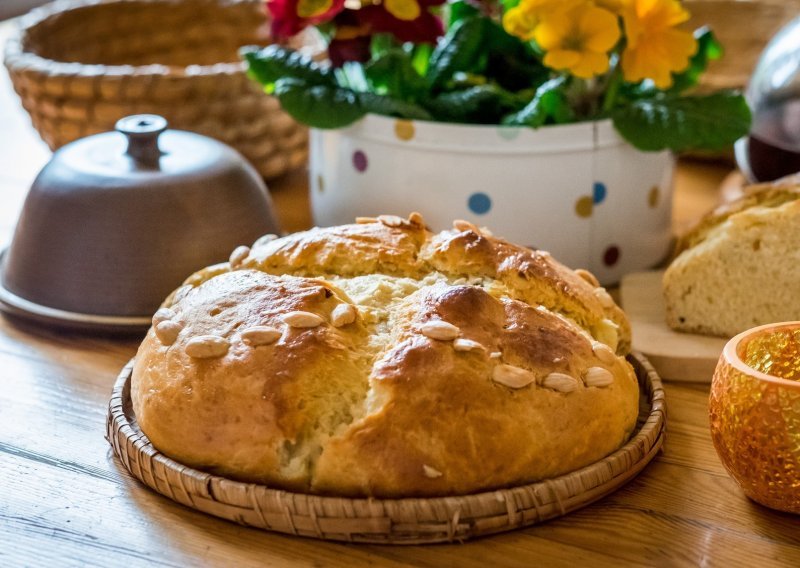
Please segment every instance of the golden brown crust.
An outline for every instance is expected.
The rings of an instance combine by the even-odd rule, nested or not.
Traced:
[[[439,285],[419,291],[403,308],[408,318],[396,344],[372,367],[373,398],[384,402],[381,408],[350,427],[343,436],[331,439],[316,465],[313,490],[354,496],[368,494],[390,497],[459,494],[523,483],[564,473],[602,458],[622,444],[636,423],[638,388],[631,369],[621,358],[606,366],[594,356],[591,340],[577,328],[553,314],[512,299],[497,300],[477,287]],[[591,367],[607,368],[616,376],[613,386],[602,389],[580,386],[568,395],[540,386],[545,377],[556,372],[579,378]],[[461,336],[478,342],[486,349],[458,353],[449,342],[430,339],[419,333],[420,324],[433,319],[447,321],[461,329]],[[534,372],[537,383],[517,391],[492,380],[493,368],[505,363]]]
[[[722,204],[703,216],[697,224],[677,241],[673,257],[677,257],[684,251],[689,249],[704,241],[713,230],[735,214],[756,206],[769,207],[778,207],[790,201],[800,199],[800,173],[771,182],[747,186],[743,196],[731,202]]]
[[[554,259],[549,253],[528,249],[492,236],[469,224],[456,222],[459,228],[435,234],[428,232],[422,223],[405,221],[398,226],[390,226],[379,220],[358,224],[314,229],[274,240],[252,250],[242,266],[274,274],[290,274],[302,276],[336,275],[343,277],[377,273],[417,278],[435,271],[452,278],[482,278],[495,280],[496,293],[511,296],[533,305],[541,304],[570,318],[589,330],[595,338],[608,343],[621,355],[630,351],[630,325],[622,310],[608,297],[604,289],[594,286]],[[217,274],[224,265],[216,265],[191,277],[185,284],[195,285]]]
[[[611,346],[621,354],[627,354],[630,349],[631,332],[629,322],[620,308],[612,301],[603,301],[602,296],[606,294],[605,290],[593,286],[574,272],[555,260],[549,253],[514,245],[502,239],[487,235],[476,229],[445,231],[429,238],[421,256],[434,269],[449,275],[478,276],[497,280],[501,292],[532,305],[542,305],[565,315],[590,330],[595,337],[602,340],[604,320],[612,321],[618,328],[618,341]]]
[[[424,267],[417,259],[418,252],[428,233],[422,224],[405,221],[399,227],[393,227],[377,221],[300,232],[270,242],[253,250],[246,265],[274,274],[291,273],[301,275],[335,274],[345,276],[376,273],[393,274],[415,277],[424,272]]]
[[[315,422],[338,421],[337,413],[348,411],[366,385],[353,388],[348,377],[357,377],[365,384],[363,365],[352,347],[365,335],[360,321],[340,329],[325,325],[312,328],[293,328],[282,323],[280,316],[298,310],[318,314],[327,319],[335,306],[346,301],[334,294],[331,287],[306,279],[288,277],[278,278],[254,271],[235,271],[207,280],[172,308],[183,330],[174,344],[162,346],[151,329],[137,353],[132,390],[133,404],[142,427],[155,446],[179,461],[240,478],[280,484],[288,488],[303,488],[307,482],[307,469],[292,467],[290,454],[316,450],[303,447],[313,433]],[[230,349],[223,358],[193,359],[184,350],[189,339],[210,334],[230,340]],[[255,326],[274,326],[283,332],[280,342],[251,348],[241,340],[241,331]]]
[[[634,427],[638,408],[638,388],[630,365],[600,341],[626,352],[630,333],[624,315],[606,293],[542,253],[515,246],[461,222],[457,229],[432,236],[417,216],[410,222],[391,217],[372,222],[310,231],[271,241],[237,257],[237,269],[218,264],[194,275],[168,299],[139,350],[133,374],[132,399],[139,424],[157,448],[181,462],[238,479],[254,481],[288,489],[338,495],[391,497],[460,494],[532,481],[569,471],[597,460],[620,446]]]

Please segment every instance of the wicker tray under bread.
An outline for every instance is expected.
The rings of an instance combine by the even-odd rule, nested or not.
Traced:
[[[255,484],[238,482],[186,467],[158,452],[139,428],[131,405],[130,384],[133,360],[122,370],[113,389],[107,421],[107,437],[120,461],[131,474],[152,489],[186,506],[245,525],[290,534],[340,541],[394,544],[412,544],[460,541],[531,525],[560,516],[589,504],[611,493],[637,475],[656,455],[663,443],[666,415],[664,393],[660,379],[643,355],[633,354],[628,358],[636,372],[640,387],[640,413],[634,435],[623,447],[600,461],[565,475],[532,484],[470,495],[435,498],[384,499],[352,499],[293,493]]]

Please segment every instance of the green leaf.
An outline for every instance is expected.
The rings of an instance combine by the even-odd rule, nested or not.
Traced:
[[[725,149],[750,130],[751,113],[743,96],[730,92],[722,92],[710,95],[686,97],[664,96],[636,101],[612,110],[612,119],[617,130],[627,141],[640,150],[653,151],[668,149],[678,152],[692,149],[715,150]]]
[[[339,128],[349,125],[362,117],[365,113],[361,106],[358,95],[350,90],[335,86],[310,84],[303,80],[292,78],[286,78],[276,81],[274,92],[278,98],[284,110],[299,122],[303,123],[316,128],[329,129]]]
[[[250,46],[242,48],[240,54],[248,64],[248,75],[264,86],[266,91],[271,93],[277,81],[284,78],[291,78],[300,79],[309,84],[318,85],[334,85],[334,77],[330,68],[321,66],[307,55],[276,45],[271,45],[262,49]]]
[[[499,52],[510,52],[516,54],[524,54],[526,51],[531,54],[531,50],[518,38],[507,33],[500,23],[490,20],[486,20],[485,24],[484,37],[485,38],[484,45],[487,49]]]
[[[370,91],[380,95],[388,95],[395,98],[414,101],[426,91],[426,83],[413,66],[410,55],[399,49],[395,49],[372,61],[365,66],[365,74],[370,86]]]
[[[388,33],[377,33],[372,36],[370,44],[370,55],[373,60],[380,57],[389,51],[397,47],[397,43],[392,35]]]
[[[506,89],[514,91],[540,85],[550,77],[550,70],[544,67],[541,61],[541,57],[537,57],[530,45],[507,33],[500,24],[492,20],[486,20],[485,27],[484,42],[482,49],[486,56],[485,66],[480,68],[489,79],[493,80]]]
[[[489,82],[486,76],[470,73],[457,72],[453,77],[452,80],[448,86],[453,90],[457,90],[464,89],[475,86],[484,85]]]
[[[358,94],[359,102],[362,109],[367,112],[393,117],[417,120],[431,120],[431,114],[424,108],[416,104],[396,99],[386,96],[381,96],[369,92]]]
[[[493,84],[486,84],[439,95],[433,99],[425,102],[426,108],[432,113],[436,120],[452,122],[491,124],[496,124],[502,115],[520,106],[520,101],[512,94]]]
[[[433,50],[433,46],[427,42],[422,44],[415,44],[412,51],[411,57],[412,64],[414,68],[420,76],[425,77],[428,71],[431,55]]]
[[[561,76],[546,82],[538,88],[532,100],[521,110],[504,118],[502,124],[507,125],[528,126],[537,128],[549,122],[559,124],[573,121],[574,115],[566,96],[566,89],[568,82],[567,77]]]
[[[448,28],[452,27],[457,22],[480,14],[479,10],[474,3],[466,0],[458,0],[447,4],[447,16]]]
[[[353,61],[349,61],[344,63],[341,67],[334,70],[334,74],[336,79],[336,83],[341,87],[357,92],[365,92],[370,90],[370,86],[366,76],[364,67],[361,63]]]
[[[698,50],[691,59],[688,68],[682,73],[673,75],[673,85],[670,89],[671,92],[679,93],[698,84],[700,77],[705,71],[710,61],[720,59],[724,53],[722,46],[708,27],[702,27],[695,31],[694,35],[698,45]]]
[[[472,71],[482,54],[482,45],[485,27],[485,18],[474,17],[457,22],[439,42],[431,55],[429,67],[426,79],[430,88],[435,89],[441,86],[452,77],[454,73],[461,71],[466,72]]]

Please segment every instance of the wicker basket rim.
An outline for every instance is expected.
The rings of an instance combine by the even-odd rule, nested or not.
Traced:
[[[58,0],[35,9],[20,19],[18,29],[7,41],[5,49],[4,62],[6,66],[18,69],[29,69],[53,76],[66,76],[83,75],[88,76],[121,75],[187,77],[232,75],[244,72],[246,68],[244,61],[236,62],[222,62],[209,65],[192,65],[184,66],[157,64],[135,65],[125,65],[88,64],[77,62],[66,62],[47,58],[23,49],[23,42],[31,29],[48,19],[59,14],[82,8],[106,4],[141,3],[165,4],[182,2],[190,0]],[[224,4],[229,5],[253,3],[253,0],[224,0]]]
[[[635,448],[648,447],[647,437],[654,432],[661,431],[662,436],[667,414],[664,389],[660,377],[642,353],[632,352],[629,357],[635,360],[645,371],[650,384],[650,406],[647,419],[635,433],[624,445],[602,459],[570,472],[551,478],[531,483],[505,488],[498,488],[470,494],[432,497],[410,497],[402,498],[346,497],[301,493],[274,488],[261,484],[238,481],[192,468],[168,457],[156,449],[139,428],[131,423],[125,413],[124,406],[130,399],[129,386],[135,359],[131,359],[122,370],[114,385],[110,401],[108,415],[109,431],[121,432],[128,429],[128,435],[132,434],[139,437],[139,443],[147,446],[153,458],[163,462],[168,467],[207,483],[213,480],[221,481],[231,487],[256,488],[269,494],[302,496],[316,501],[324,506],[326,502],[333,503],[347,502],[366,504],[389,503],[413,505],[421,502],[437,504],[444,506],[451,504],[453,500],[477,500],[494,499],[499,492],[509,492],[531,490],[538,486],[544,486],[571,477],[578,477],[599,468],[608,467]]]

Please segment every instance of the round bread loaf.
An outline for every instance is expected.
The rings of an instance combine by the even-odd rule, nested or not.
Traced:
[[[437,235],[427,231],[419,214],[406,219],[390,216],[359,220],[358,224],[306,231],[282,238],[262,238],[250,249],[239,247],[228,262],[198,272],[168,298],[137,353],[130,392],[139,425],[157,449],[181,463],[236,479],[296,491],[345,496],[405,497],[462,494],[531,482],[568,472],[600,459],[624,444],[634,428],[638,412],[638,384],[625,356],[631,341],[626,317],[589,273],[568,270],[544,252],[514,246],[464,221]]]

